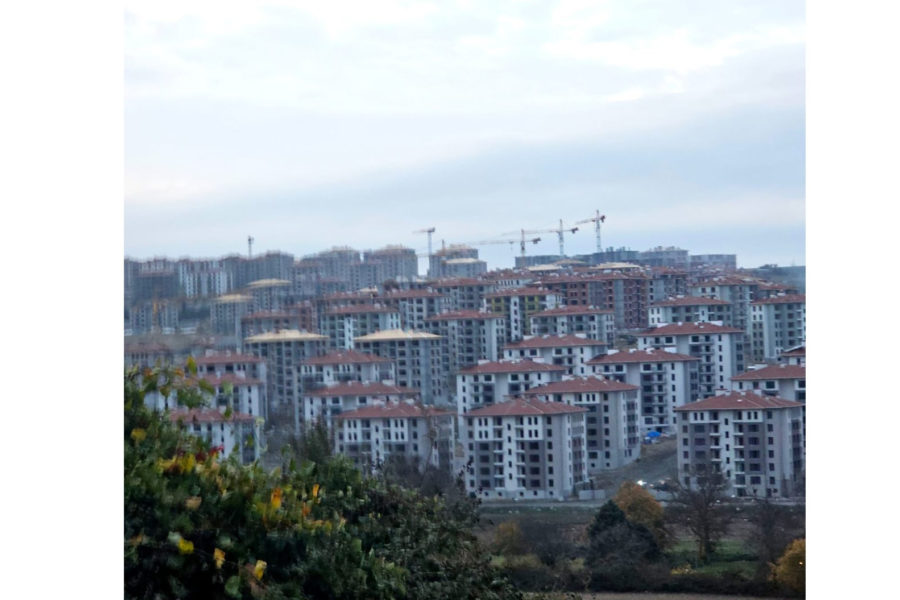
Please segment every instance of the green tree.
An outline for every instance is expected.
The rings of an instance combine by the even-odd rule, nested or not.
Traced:
[[[778,560],[773,569],[773,576],[776,581],[790,589],[796,593],[801,593],[805,592],[805,539],[795,539],[787,548],[784,553]]]
[[[664,547],[668,539],[668,535],[664,525],[664,511],[662,505],[643,487],[632,481],[626,481],[620,487],[613,499],[614,503],[624,512],[625,516],[630,522],[642,525],[652,532],[659,546]]]
[[[223,461],[205,442],[181,432],[164,417],[144,407],[144,394],[155,389],[189,407],[201,406],[211,390],[196,378],[196,367],[190,360],[186,371],[168,368],[127,371],[125,378],[124,534],[126,598],[459,598],[480,597],[502,600],[520,597],[489,565],[489,557],[469,532],[476,515],[474,505],[449,507],[438,497],[426,498],[414,491],[361,475],[344,457],[330,457],[321,462],[294,462],[268,473],[257,464],[242,467],[234,457]]]
[[[625,514],[611,499],[601,507],[588,529],[588,563],[597,570],[609,574],[620,574],[627,571],[632,571],[644,563],[658,560],[661,556],[659,548],[653,535],[645,526],[628,521]]]

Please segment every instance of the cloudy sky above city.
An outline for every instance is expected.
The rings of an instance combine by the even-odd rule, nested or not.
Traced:
[[[215,256],[246,251],[247,234],[255,236],[254,252],[279,249],[301,257],[340,244],[364,250],[398,242],[425,253],[426,237],[412,231],[434,225],[435,245],[515,237],[501,234],[520,229],[546,229],[604,213],[603,245],[644,250],[657,245],[683,247],[694,253],[737,253],[740,266],[805,263],[804,184],[804,4],[793,0],[544,1],[209,1],[125,2],[125,251],[128,256]],[[588,224],[565,240],[568,255],[595,251],[594,232]],[[491,267],[511,266],[516,248],[490,244],[479,248]],[[553,254],[559,250],[556,236],[547,233],[528,253]]]

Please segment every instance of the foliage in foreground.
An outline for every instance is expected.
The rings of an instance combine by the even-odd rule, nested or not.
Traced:
[[[774,579],[779,583],[785,586],[796,593],[802,593],[805,589],[805,539],[797,539],[792,542],[785,551],[774,566],[773,573]]]
[[[362,475],[341,456],[267,472],[257,465],[242,466],[235,460],[221,460],[203,441],[183,434],[166,419],[144,407],[144,394],[152,390],[174,395],[187,407],[203,404],[205,388],[193,378],[195,367],[189,362],[188,375],[177,369],[130,370],[125,376],[125,594],[127,598],[482,598],[502,600],[521,597],[504,578],[499,577],[470,531],[477,514],[471,502],[445,503],[441,497],[423,497],[415,491]]]

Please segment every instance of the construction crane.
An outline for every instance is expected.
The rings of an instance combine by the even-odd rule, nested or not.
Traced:
[[[433,226],[431,227],[414,231],[411,233],[426,233],[428,241],[428,273],[430,274],[431,267],[432,253],[432,235],[435,231],[435,227]]]
[[[601,215],[599,210],[596,210],[596,214],[594,217],[575,222],[576,224],[580,224],[592,222],[595,223],[597,250],[598,254],[603,251],[601,239],[601,225],[605,220],[605,215]]]
[[[526,242],[525,235],[528,234],[551,233],[557,233],[559,240],[560,257],[565,257],[564,246],[564,233],[567,232],[574,233],[578,231],[578,227],[567,228],[563,226],[563,221],[560,219],[558,228],[538,230],[520,230],[521,238],[521,246],[522,256],[524,256],[525,240]],[[537,238],[529,241],[536,243],[541,239]],[[508,235],[518,233],[516,232],[511,232],[500,235]]]

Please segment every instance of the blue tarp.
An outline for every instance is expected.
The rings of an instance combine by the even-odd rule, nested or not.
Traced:
[[[661,434],[657,431],[652,431],[647,434],[648,439],[649,438],[655,438],[660,436]]]

